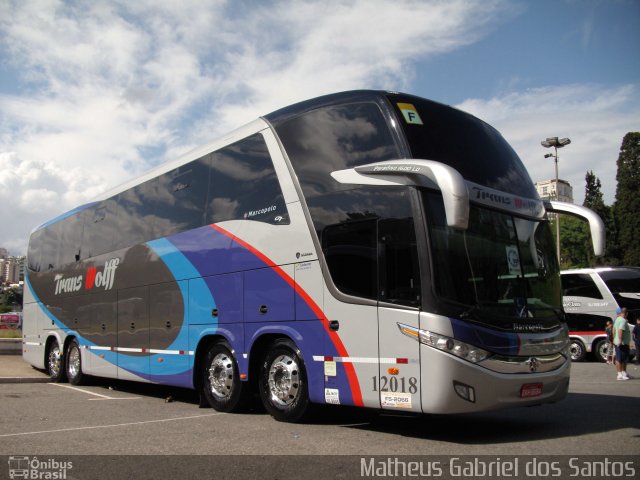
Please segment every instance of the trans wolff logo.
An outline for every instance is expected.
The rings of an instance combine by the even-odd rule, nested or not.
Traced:
[[[85,275],[80,275],[73,277],[66,277],[62,274],[58,274],[54,276],[55,288],[55,295],[63,293],[76,292],[82,289],[83,283],[86,290],[90,290],[94,288],[102,288],[106,290],[112,289],[115,279],[116,270],[120,262],[120,258],[112,258],[106,262],[104,267],[99,270],[98,267],[89,267]]]

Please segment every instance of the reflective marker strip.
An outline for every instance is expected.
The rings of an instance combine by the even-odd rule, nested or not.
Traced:
[[[364,357],[342,357],[320,356],[313,356],[313,361],[324,362],[351,363],[382,364],[413,364],[418,363],[418,359],[398,358],[386,358]]]
[[[158,349],[136,348],[117,347],[97,346],[86,346],[86,345],[82,347],[90,350],[105,351],[109,351],[129,353],[149,353],[154,354],[177,355],[194,355],[195,351],[175,350],[162,350]]]

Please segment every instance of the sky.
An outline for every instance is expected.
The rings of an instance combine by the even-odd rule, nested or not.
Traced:
[[[559,151],[559,176],[572,184],[576,203],[583,203],[586,171],[592,170],[601,181],[605,204],[612,205],[616,191],[616,163],[624,134],[640,130],[640,0],[368,0],[320,1],[164,0],[58,1],[0,0],[0,245],[16,255],[25,253],[31,229],[162,163],[169,161],[262,115],[299,101],[332,92],[370,88],[406,92],[448,104],[477,116],[497,128],[518,153],[534,181],[555,178],[553,159],[545,159],[540,141],[553,136],[570,138],[572,143]]]

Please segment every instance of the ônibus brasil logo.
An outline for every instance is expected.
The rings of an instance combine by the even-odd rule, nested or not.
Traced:
[[[54,277],[55,287],[55,295],[62,293],[76,292],[81,289],[84,281],[85,289],[89,290],[94,287],[101,288],[105,290],[110,290],[113,286],[115,278],[115,272],[120,262],[120,258],[112,258],[106,262],[103,270],[98,272],[98,267],[89,267],[85,276],[81,275],[73,277],[66,277],[62,274],[58,274]]]

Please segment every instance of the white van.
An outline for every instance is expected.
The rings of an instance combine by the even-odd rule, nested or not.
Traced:
[[[602,267],[567,270],[561,272],[563,295],[563,304],[571,337],[571,357],[573,361],[583,361],[588,352],[593,352],[597,360],[605,362],[609,347],[604,329],[607,320],[614,320],[616,316],[616,309],[625,307],[629,310],[628,320],[633,326],[640,313],[640,267]],[[632,354],[635,345],[631,342]]]

